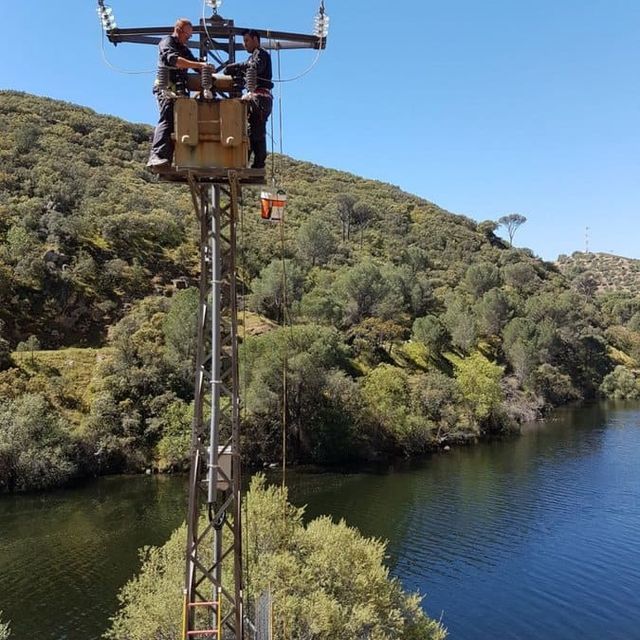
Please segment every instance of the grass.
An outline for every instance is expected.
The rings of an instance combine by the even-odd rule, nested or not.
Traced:
[[[249,336],[258,336],[278,328],[278,324],[256,313],[249,311],[242,312],[239,312],[238,323],[238,330],[241,337],[245,334]],[[243,329],[243,322],[246,323]]]
[[[75,428],[79,427],[83,417],[88,411],[91,403],[90,385],[97,362],[108,355],[110,349],[74,348],[68,348],[52,351],[43,350],[14,352],[11,357],[21,371],[29,380],[29,390],[44,393]]]

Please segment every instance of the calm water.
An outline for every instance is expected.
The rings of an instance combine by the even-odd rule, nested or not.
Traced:
[[[186,484],[183,479],[156,476],[104,478],[83,488],[38,495],[0,497],[0,606],[4,621],[11,620],[12,640],[92,640],[100,637],[117,605],[117,591],[140,566],[138,547],[163,544],[184,518]]]
[[[449,628],[452,640],[514,639],[533,640],[640,640],[640,405],[611,405],[559,412],[545,427],[535,426],[518,439],[453,451],[415,465],[399,466],[383,474],[287,475],[294,503],[307,503],[309,517],[328,512],[358,527],[367,535],[388,538],[391,568],[407,587],[426,594],[425,609]],[[186,485],[182,478],[106,478],[85,488],[38,496],[0,498],[0,607],[13,622],[14,640],[53,639],[85,640],[100,637],[116,604],[116,591],[139,566],[137,546],[162,543],[183,518]]]

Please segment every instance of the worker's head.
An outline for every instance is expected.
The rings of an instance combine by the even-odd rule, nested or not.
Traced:
[[[255,30],[251,29],[252,30],[247,30],[242,33],[243,38],[244,46],[247,52],[252,53],[256,49],[260,47],[260,37],[259,33]]]
[[[174,32],[173,35],[177,38],[180,44],[185,44],[190,38],[193,32],[193,27],[191,21],[185,18],[181,18],[176,21],[174,28]]]

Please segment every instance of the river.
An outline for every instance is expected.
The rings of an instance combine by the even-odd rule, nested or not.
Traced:
[[[292,502],[307,505],[307,517],[328,513],[358,527],[364,534],[389,539],[389,565],[407,588],[425,594],[424,609],[447,625],[452,640],[518,639],[527,640],[640,640],[640,404],[607,404],[559,411],[547,422],[526,427],[521,437],[454,450],[413,464],[399,464],[383,472],[287,474]],[[114,610],[118,588],[139,568],[138,548],[146,544],[161,544],[184,518],[186,479],[154,476],[104,478],[79,488],[37,495],[0,497],[0,608],[13,627],[12,640],[85,640],[99,638]]]

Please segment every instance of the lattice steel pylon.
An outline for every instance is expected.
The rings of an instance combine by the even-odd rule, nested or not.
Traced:
[[[248,169],[245,157],[239,165],[208,163],[198,165],[175,162],[170,172],[161,176],[161,180],[189,184],[200,226],[200,272],[194,415],[192,428],[189,491],[187,551],[181,640],[203,639],[244,640],[246,627],[252,628],[244,612],[241,537],[241,466],[239,432],[239,394],[237,312],[236,228],[241,184],[264,184],[266,171]],[[236,53],[244,48],[241,39],[247,29],[217,14],[218,3],[211,3],[213,14],[193,25],[193,36],[185,45],[198,52],[201,59],[213,61],[220,70],[236,59]],[[328,19],[321,0],[313,35],[258,29],[263,48],[273,51],[305,49],[325,50],[327,41]],[[106,0],[98,0],[98,14],[111,44],[134,43],[154,46],[173,31],[173,26],[118,28]],[[202,100],[206,104],[218,104],[220,100],[239,98],[241,91],[233,84],[226,86],[223,78],[216,76],[216,98]],[[224,116],[204,116],[202,142],[222,135],[222,130],[203,130],[217,120],[219,126]],[[176,133],[179,118],[176,114]]]
[[[224,628],[230,637],[240,640],[244,635],[240,485],[239,398],[236,274],[236,230],[240,189],[236,171],[229,171],[227,184],[202,184],[190,179],[190,187],[200,224],[200,273],[194,418],[192,431],[187,532],[187,557],[184,596],[183,639],[222,637]],[[202,505],[206,506],[206,523],[201,522]]]

